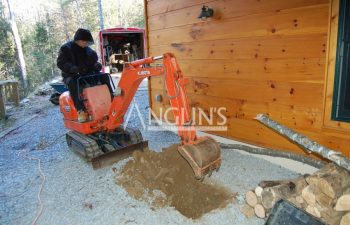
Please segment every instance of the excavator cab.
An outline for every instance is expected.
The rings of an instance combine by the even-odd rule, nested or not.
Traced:
[[[123,119],[142,80],[148,77],[157,76],[164,76],[165,84],[174,116],[176,118],[176,124],[181,141],[178,151],[190,165],[197,179],[203,179],[206,174],[211,175],[212,171],[220,169],[221,161],[220,145],[213,139],[207,136],[199,137],[196,134],[195,128],[192,124],[189,105],[186,94],[185,85],[189,82],[183,76],[182,72],[177,63],[175,56],[171,53],[167,53],[161,56],[145,58],[125,64],[123,70],[120,81],[115,89],[115,93],[111,96],[106,85],[97,85],[86,88],[82,91],[82,95],[85,106],[90,119],[86,122],[80,124],[77,119],[77,111],[68,92],[63,93],[60,97],[60,109],[63,114],[65,126],[70,130],[66,136],[68,146],[73,150],[92,162],[93,168],[98,168],[109,164],[129,156],[133,150],[147,148],[147,141],[143,140],[141,133],[138,129],[123,126]],[[149,66],[157,60],[163,60],[162,66]]]

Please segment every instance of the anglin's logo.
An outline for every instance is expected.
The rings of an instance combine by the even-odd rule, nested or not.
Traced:
[[[189,129],[185,126],[178,126],[179,121],[185,121],[185,109],[179,109],[171,107],[164,109],[160,108],[157,113],[153,111],[149,107],[148,116],[148,125],[147,122],[147,118],[145,118],[140,109],[140,108],[135,99],[133,99],[132,103],[127,113],[123,124],[125,129],[130,120],[136,121],[134,120],[138,118],[142,126],[143,130],[151,131],[155,131],[170,130],[176,132],[179,130],[184,130]],[[224,107],[215,108],[217,107],[210,107],[205,110],[201,108],[196,107],[192,107],[190,112],[191,116],[191,123],[197,130],[204,131],[227,131],[227,119],[226,115],[227,109]],[[174,118],[174,114],[182,115]]]
[[[145,71],[147,70],[144,71],[140,71],[136,73],[141,76],[144,75],[150,75],[151,74],[150,71]]]

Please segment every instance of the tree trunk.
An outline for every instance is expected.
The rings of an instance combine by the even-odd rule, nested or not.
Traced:
[[[64,2],[61,0],[60,1],[60,7],[63,21],[64,25],[64,32],[66,37],[66,41],[68,41],[70,38],[68,30],[67,16],[66,15],[64,7]]]
[[[297,144],[302,147],[309,153],[313,152],[327,159],[344,168],[350,172],[350,159],[339,152],[333,150],[321,145],[316,142],[311,140],[305,136],[301,134],[297,133],[293,130],[271,119],[267,116],[263,114],[259,114],[254,118],[259,121],[266,126],[270,128],[289,139],[291,141]]]
[[[83,28],[86,28],[86,22],[83,16],[81,11],[81,7],[79,2],[78,0],[74,0],[74,2],[76,6],[77,12],[78,14],[79,26]]]
[[[97,0],[98,4],[99,17],[100,27],[101,30],[104,29],[104,22],[103,11],[102,4],[102,0]]]
[[[21,38],[20,38],[14,14],[11,8],[10,0],[6,0],[9,16],[9,20],[11,25],[12,31],[12,33],[14,37],[15,42],[18,55],[18,59],[20,64],[21,70],[21,75],[20,79],[22,84],[23,90],[26,91],[28,86],[28,84],[26,68],[24,56],[22,48]]]

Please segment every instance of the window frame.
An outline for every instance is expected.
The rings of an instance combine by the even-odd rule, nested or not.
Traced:
[[[348,0],[340,0],[339,13],[338,29],[337,46],[334,84],[333,97],[332,112],[331,119],[337,121],[350,122],[350,109],[347,110],[342,107],[344,100],[345,96],[344,85],[346,85],[346,79],[350,79],[350,71],[348,68],[348,74],[346,74],[346,68],[350,66],[350,63],[344,68],[343,64],[350,60],[350,47],[346,53],[344,45],[346,34],[349,38],[350,34],[349,28],[350,26],[350,4]]]

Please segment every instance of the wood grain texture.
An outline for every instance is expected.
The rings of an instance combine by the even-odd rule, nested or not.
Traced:
[[[342,194],[338,199],[335,206],[335,210],[338,211],[350,211],[350,188],[349,188],[343,193]]]
[[[327,35],[323,34],[311,34],[309,35],[299,35],[282,38],[278,36],[243,38],[237,38],[217,40],[188,42],[190,43],[173,42],[168,45],[160,45],[154,48],[151,48],[151,55],[158,55],[167,52],[173,52],[179,59],[204,60],[208,60],[218,59],[222,60],[231,59],[237,60],[238,59],[263,59],[268,61],[270,59],[284,59],[297,58],[301,59],[308,58],[325,58],[326,52]]]
[[[254,101],[255,100],[233,99],[223,98],[189,93],[190,106],[193,108],[199,108],[209,113],[211,107],[217,109],[224,106],[225,110],[221,113],[229,119],[234,118],[245,120],[252,120],[259,112],[268,113],[271,117],[275,118],[294,129],[303,129],[311,131],[315,131],[319,130],[322,124],[321,111],[307,106],[303,107],[299,106],[294,107],[293,105],[274,103],[276,102],[262,102],[258,100]],[[153,107],[168,107],[169,103],[165,99],[164,105],[157,103]],[[163,95],[163,91],[154,89],[157,93]]]
[[[319,58],[301,58],[297,59],[249,59],[227,60],[178,60],[184,72],[186,77],[198,77],[222,79],[267,81],[272,80],[276,81],[299,82],[312,82],[323,83],[324,66],[325,64],[324,60]]]
[[[222,21],[218,20],[194,23],[194,24],[171,28],[153,31],[149,33],[149,42],[150,46],[166,45],[170,43],[187,42],[207,40],[214,40],[234,38],[255,37],[272,36],[279,35],[283,36],[292,35],[300,35],[320,33],[327,33],[328,11],[328,5],[323,4],[310,8],[309,7],[305,8],[291,9],[291,11],[275,12],[259,15],[254,15]]]
[[[157,0],[148,0],[149,10],[149,16],[152,16],[157,14],[166,13],[177,10],[186,8],[191,6],[198,5],[202,6],[202,4],[213,2],[213,0],[190,0],[192,1],[184,0],[171,1]]]
[[[186,87],[187,93],[217,97],[222,97],[230,99],[236,99],[266,102],[272,102],[291,105],[296,102],[300,106],[318,107],[322,105],[323,93],[323,84],[321,83],[286,82],[270,81],[239,80],[231,81],[223,81],[222,79],[200,78],[195,78],[189,77],[189,83]],[[152,79],[152,88],[157,89],[163,89],[163,81],[160,77],[159,79]]]
[[[245,204],[241,206],[240,207],[240,211],[247,217],[245,218],[250,218],[254,216],[255,215],[254,208],[248,205],[249,204]]]
[[[217,108],[225,106],[227,111],[223,113],[227,118],[228,132],[219,131],[214,133],[219,135],[232,138],[253,144],[270,148],[279,149],[287,149],[297,153],[305,153],[301,148],[291,143],[286,139],[253,120],[256,115],[256,112],[260,112],[264,111],[268,113],[273,117],[297,131],[330,148],[337,149],[346,155],[349,155],[349,149],[350,141],[344,138],[338,137],[336,132],[331,132],[324,134],[320,129],[322,117],[320,109],[304,107],[299,105],[295,106],[276,103],[267,103],[256,101],[251,101],[235,99],[231,99],[193,94],[189,94],[190,107],[198,107],[206,111],[211,107]],[[165,103],[153,102],[152,109],[158,114],[160,109],[164,112],[169,106],[165,97]],[[152,93],[157,94],[164,94],[163,90],[152,89]],[[198,114],[195,121],[197,125]]]
[[[350,212],[349,212],[343,216],[340,222],[340,225],[346,225],[350,224]]]
[[[330,148],[340,151],[350,157],[350,124],[330,121],[330,110],[334,80],[333,75],[337,25],[337,8],[338,0],[288,0],[284,1],[274,0],[265,1],[247,0],[176,0],[169,2],[158,0],[152,0],[147,3],[148,10],[149,48],[150,55],[157,55],[166,52],[174,52],[185,75],[191,83],[186,87],[192,107],[198,107],[207,112],[213,107],[226,107],[224,114],[227,118],[228,131],[212,132],[212,133],[257,145],[278,149],[283,149],[303,154],[304,151],[277,134],[263,127],[251,119],[258,113],[265,113],[287,126]],[[166,95],[161,78],[152,78],[150,82],[151,107],[157,113],[169,107],[168,99],[164,98],[163,102],[155,102],[155,94]],[[196,19],[203,4],[213,7],[216,14],[214,18],[203,21]]]
[[[293,8],[298,8],[312,6],[320,4],[327,4],[328,0],[313,0],[309,1],[301,0],[286,1],[272,0],[266,1],[248,0],[244,1],[238,0],[227,0],[225,1],[174,1],[166,3],[163,1],[151,1],[150,6],[151,10],[149,19],[148,21],[152,30],[156,30],[196,23],[199,21],[198,19],[203,3],[214,9],[214,15],[213,20],[224,20],[226,19],[237,18],[248,15],[279,11],[279,12]],[[153,4],[156,7],[152,7]],[[157,13],[155,8],[157,8]],[[154,15],[156,13],[159,15]]]
[[[168,14],[175,13],[174,11],[192,10],[192,8],[196,8],[198,13],[203,4],[208,5],[211,7],[216,8],[220,15],[231,13],[238,13],[242,12],[246,14],[249,12],[253,12],[257,13],[272,10],[277,10],[300,7],[306,6],[310,6],[319,4],[328,3],[328,0],[301,0],[285,1],[273,0],[265,1],[247,0],[243,1],[239,0],[190,0],[192,1],[184,0],[180,0],[167,2],[163,0],[147,0],[149,7],[149,17],[159,14]],[[229,6],[235,6],[233,7],[227,7]]]

